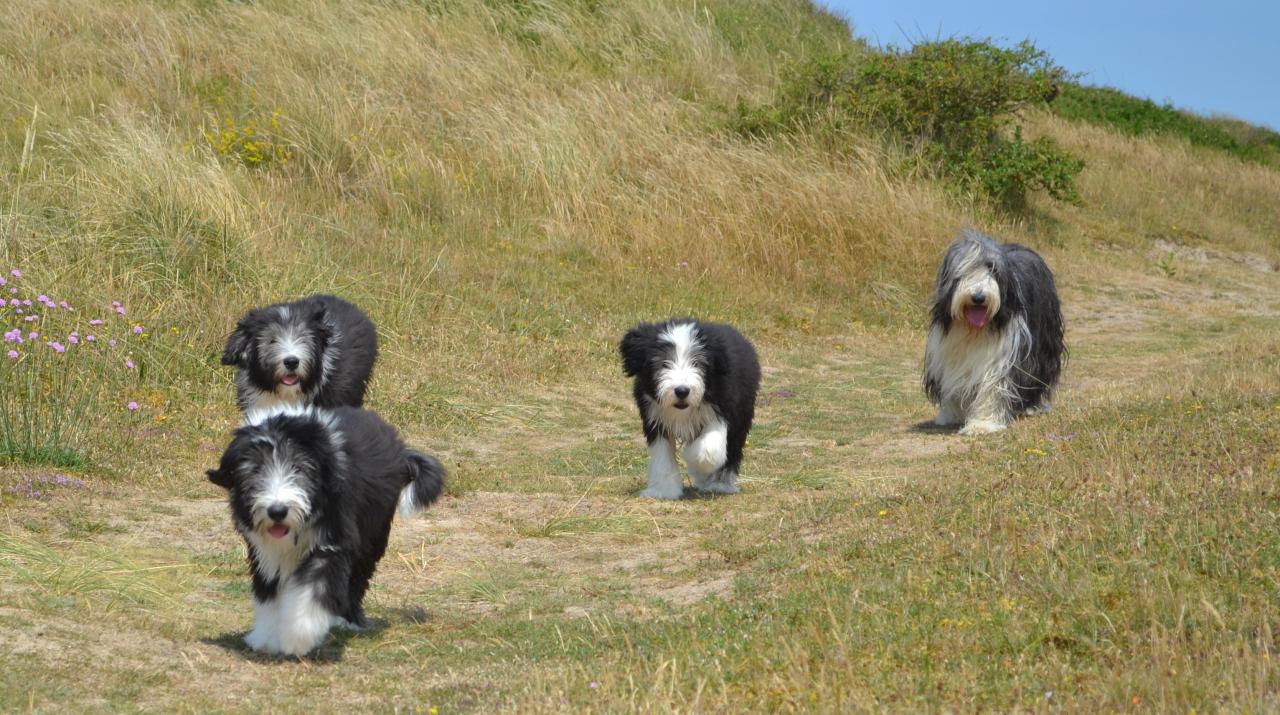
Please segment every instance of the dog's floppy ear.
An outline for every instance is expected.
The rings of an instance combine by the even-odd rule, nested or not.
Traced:
[[[317,336],[323,341],[328,339],[332,336],[333,327],[328,319],[328,311],[326,305],[322,302],[316,299],[310,307],[310,323]]]
[[[220,469],[210,469],[205,472],[210,482],[230,490],[233,485],[231,479]]]
[[[619,346],[619,350],[623,363],[624,375],[633,376],[641,371],[654,345],[657,335],[657,326],[650,324],[642,324],[629,331],[622,340]]]
[[[222,365],[232,365],[245,366],[248,360],[248,351],[251,341],[246,324],[242,321],[228,337],[221,360]]]

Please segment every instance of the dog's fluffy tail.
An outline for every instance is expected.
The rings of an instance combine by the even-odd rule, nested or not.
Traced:
[[[410,516],[432,504],[440,495],[443,489],[446,471],[442,464],[435,458],[415,450],[408,450],[407,459],[410,482],[402,489],[398,504],[398,511],[402,517]]]

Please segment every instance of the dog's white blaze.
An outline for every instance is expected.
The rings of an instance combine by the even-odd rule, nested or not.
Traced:
[[[298,386],[290,386],[278,385],[278,388],[286,388],[288,390],[264,391],[249,383],[248,374],[242,371],[236,375],[236,383],[240,389],[238,393],[246,397],[246,411],[262,411],[284,406],[299,404],[301,400],[301,392]]]
[[[258,574],[267,581],[278,577],[282,582],[294,573],[304,557],[310,552],[317,539],[311,528],[303,527],[291,527],[288,534],[278,540],[261,530],[250,531],[244,535],[253,547]]]
[[[951,299],[950,311],[953,318],[965,324],[965,309],[973,304],[972,297],[976,292],[982,292],[985,297],[984,307],[989,318],[999,311],[1001,303],[999,285],[983,261],[984,253],[981,244],[975,242],[968,246],[965,253],[952,268],[953,273],[959,279]]]
[[[680,409],[650,400],[646,400],[646,419],[652,424],[660,426],[672,439],[685,444],[697,438],[711,422],[720,418],[711,406],[705,403]]]
[[[675,445],[669,440],[659,435],[649,446],[650,457],[647,476],[648,484],[647,488],[641,492],[641,496],[662,499],[679,499],[684,491],[676,457]]]
[[[984,330],[977,333],[957,324],[945,332],[939,324],[931,328],[926,347],[926,370],[929,377],[937,383],[940,396],[940,410],[935,422],[941,425],[964,422],[963,434],[974,434],[1002,430],[1012,418],[1013,387],[1009,381],[1009,376],[1021,354],[1030,344],[1030,333],[1024,319],[1018,315],[1001,331]]]
[[[680,323],[668,327],[659,337],[660,341],[670,343],[673,347],[673,357],[655,373],[658,403],[665,407],[671,407],[677,400],[674,390],[679,387],[687,387],[690,391],[685,400],[688,404],[687,410],[700,406],[705,389],[703,374],[699,362],[701,357],[702,345],[695,325],[691,323]]]
[[[323,641],[332,625],[340,619],[319,602],[321,584],[313,582],[298,582],[291,580],[281,584],[281,591],[277,593],[280,653],[301,656],[311,651]]]

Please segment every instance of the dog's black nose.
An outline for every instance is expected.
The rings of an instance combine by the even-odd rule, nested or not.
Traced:
[[[297,357],[290,356],[283,360],[283,364],[285,368],[291,370],[295,370],[299,366],[300,362]]]
[[[688,397],[691,391],[689,387],[685,386],[680,386],[675,388],[674,388],[673,392],[677,398],[682,400]]]
[[[985,302],[985,293],[982,291],[977,291],[973,293],[971,298],[974,305],[983,305]]]
[[[267,513],[270,518],[278,522],[284,520],[288,514],[289,509],[286,505],[280,504],[273,504],[267,509]]]

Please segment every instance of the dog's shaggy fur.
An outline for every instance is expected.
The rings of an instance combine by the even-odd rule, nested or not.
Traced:
[[[290,303],[276,304],[252,310],[243,317],[227,340],[221,363],[238,367],[235,379],[239,406],[245,412],[285,404],[313,405],[321,407],[361,406],[377,355],[377,335],[375,325],[354,304],[330,295],[316,295]]]
[[[752,424],[761,371],[756,353],[750,342],[731,326],[684,319],[674,319],[658,324],[642,324],[629,331],[619,344],[625,374],[634,377],[634,395],[649,448],[648,485],[641,495],[661,499],[679,499],[684,491],[676,457],[676,443],[683,443],[686,467],[697,490],[729,494],[738,492],[737,480],[745,443]]]
[[[321,644],[332,625],[358,629],[366,623],[361,603],[377,564],[386,549],[391,523],[399,503],[401,513],[411,513],[432,503],[442,491],[445,471],[436,459],[407,448],[394,429],[370,411],[353,408],[329,410],[289,406],[251,413],[224,453],[218,468],[207,472],[210,481],[228,490],[232,522],[248,546],[255,612],[254,625],[244,640],[252,650],[301,657]]]
[[[1040,256],[1031,249],[1015,244],[1002,244],[978,232],[967,231],[948,248],[938,272],[931,310],[932,322],[926,345],[924,382],[927,395],[939,408],[936,425],[962,425],[960,434],[980,434],[1003,430],[1014,417],[1047,410],[1066,355],[1063,318],[1051,271]]]

